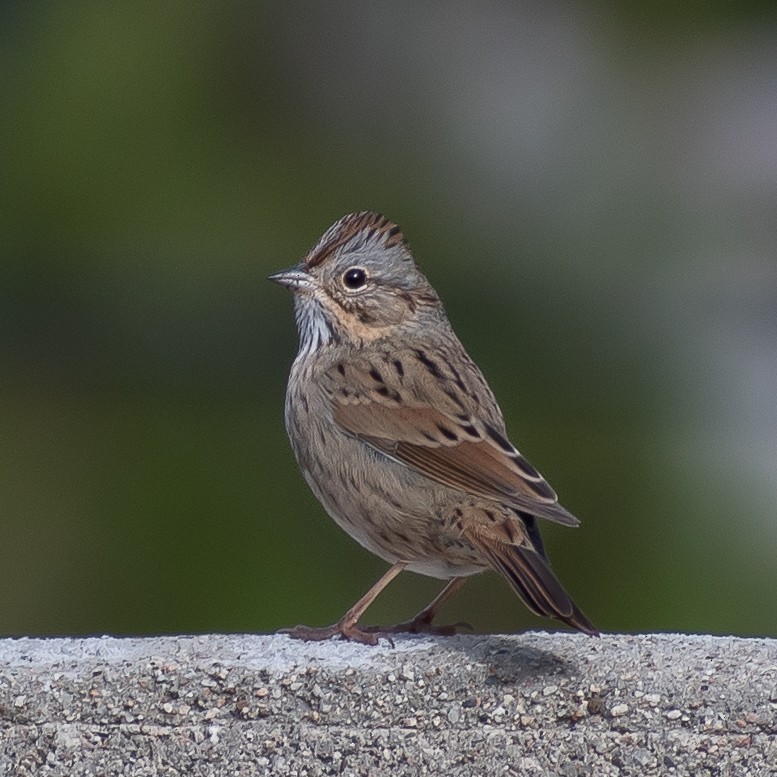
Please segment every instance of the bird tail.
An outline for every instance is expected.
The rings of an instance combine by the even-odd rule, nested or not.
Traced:
[[[530,610],[538,615],[555,618],[584,633],[593,636],[598,636],[598,631],[574,602],[555,575],[545,557],[534,550],[524,546],[507,543],[481,536],[472,535],[468,538],[481,550],[492,567],[504,577]]]

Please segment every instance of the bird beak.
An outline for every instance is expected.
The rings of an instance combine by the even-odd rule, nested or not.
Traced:
[[[309,274],[304,270],[304,264],[295,266],[269,276],[268,280],[279,284],[288,288],[293,292],[308,291],[313,289],[313,280]]]

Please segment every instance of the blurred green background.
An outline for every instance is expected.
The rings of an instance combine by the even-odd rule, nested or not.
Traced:
[[[400,223],[463,341],[499,397],[514,441],[584,522],[578,531],[548,526],[544,534],[557,573],[601,629],[777,635],[777,217],[777,16],[771,3],[665,5],[533,3],[98,3],[3,3],[0,16],[0,634],[44,634],[266,631],[301,622],[321,624],[335,620],[386,569],[324,516],[296,469],[283,429],[283,394],[296,342],[289,294],[265,281],[267,274],[295,263],[334,220],[351,211],[376,208]],[[532,618],[496,575],[482,575],[467,585],[443,615],[483,630],[511,631],[554,624]],[[368,613],[372,623],[405,620],[437,592],[441,583],[409,574],[400,578]]]

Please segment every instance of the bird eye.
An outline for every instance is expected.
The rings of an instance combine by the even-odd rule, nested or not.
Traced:
[[[358,290],[364,287],[367,282],[367,274],[366,270],[360,267],[352,267],[345,271],[342,277],[342,280],[345,287],[350,290]]]

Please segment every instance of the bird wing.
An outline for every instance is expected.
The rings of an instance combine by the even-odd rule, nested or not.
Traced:
[[[468,494],[492,500],[563,525],[576,526],[579,520],[558,504],[556,494],[540,474],[506,438],[501,413],[482,375],[468,357],[465,363],[454,368],[448,359],[416,349],[407,349],[401,352],[383,353],[374,358],[357,357],[338,362],[325,371],[321,385],[331,398],[334,421],[345,430],[384,454],[441,484]]]

